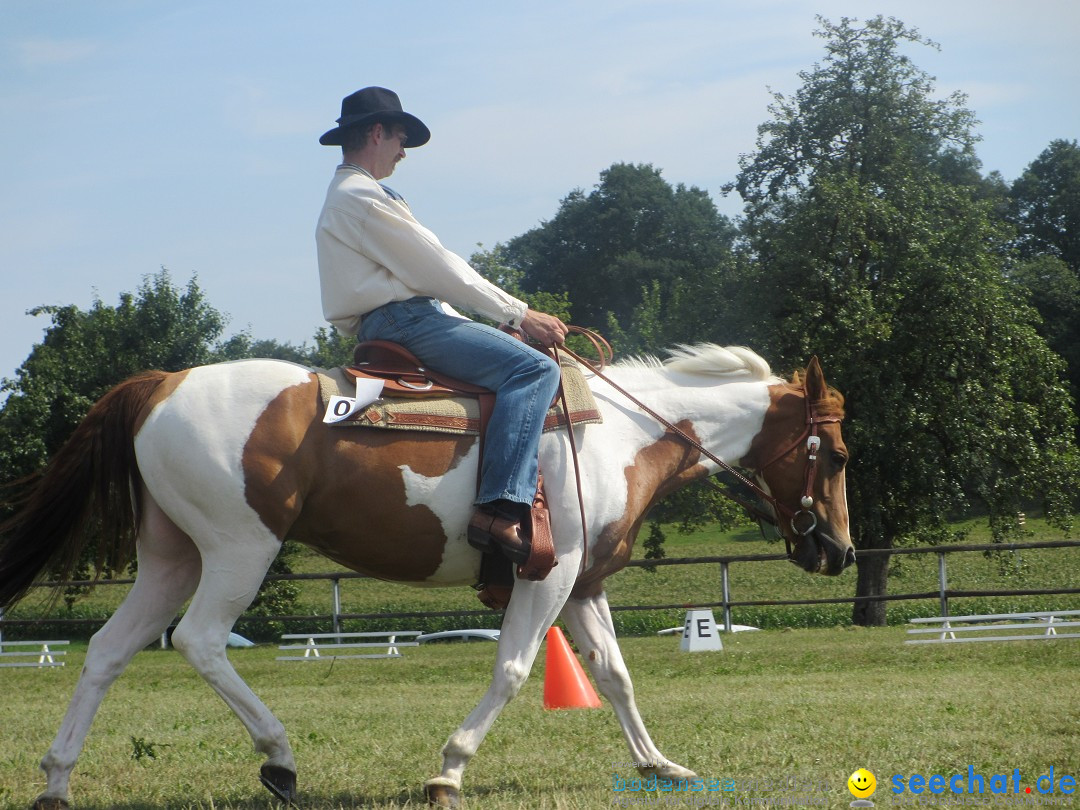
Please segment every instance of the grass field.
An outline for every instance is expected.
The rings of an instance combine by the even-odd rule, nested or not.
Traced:
[[[730,780],[736,791],[702,794],[732,806],[787,807],[796,794],[777,788],[774,781],[795,778],[818,807],[848,807],[847,776],[858,767],[869,768],[878,778],[877,807],[898,806],[889,791],[891,775],[967,774],[969,766],[987,778],[1020,770],[1022,791],[1043,774],[1080,776],[1080,644],[1069,641],[906,647],[903,628],[774,630],[730,636],[722,653],[679,653],[677,638],[629,638],[622,641],[643,715],[661,751],[710,780]],[[396,660],[302,664],[275,663],[276,648],[268,645],[229,653],[239,672],[285,723],[296,752],[304,808],[401,808],[422,806],[421,783],[438,771],[440,745],[485,691],[495,649],[494,644],[421,645]],[[256,780],[260,761],[238,721],[172,650],[141,652],[105,700],[72,781],[75,806],[84,810],[163,808],[265,808],[273,802]],[[542,657],[532,678],[497,723],[466,774],[465,793],[468,808],[609,808],[625,797],[686,800],[665,806],[692,806],[689,795],[615,792],[615,783],[635,777],[611,708],[554,712],[542,710]],[[45,784],[36,766],[55,732],[78,674],[84,648],[75,645],[63,670],[0,670],[0,808],[26,808]]]

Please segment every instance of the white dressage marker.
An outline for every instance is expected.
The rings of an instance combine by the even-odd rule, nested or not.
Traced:
[[[304,640],[304,644],[289,644],[279,645],[279,649],[285,651],[303,651],[302,655],[294,654],[276,657],[280,661],[321,661],[339,659],[381,659],[402,657],[399,647],[418,646],[418,641],[398,641],[399,637],[411,638],[421,635],[420,631],[392,631],[386,632],[331,633],[317,634],[282,634],[282,641]],[[338,654],[340,650],[366,649],[369,648],[386,648],[386,653],[346,654]],[[382,639],[379,641],[342,641],[342,639]],[[332,643],[323,643],[322,639],[337,639]]]
[[[1080,621],[1063,621],[1062,617],[1080,616],[1080,610],[1055,611],[920,618],[909,620],[914,624],[935,624],[935,627],[908,629],[908,635],[936,634],[937,638],[907,640],[904,644],[963,643],[997,641],[1049,640],[1080,638],[1080,633],[1058,633],[1059,629],[1080,627]],[[1009,631],[1009,635],[977,635],[988,631],[995,632]],[[957,634],[971,634],[958,637]]]
[[[67,650],[56,650],[52,648],[69,644],[69,641],[48,640],[46,641],[8,641],[0,642],[0,660],[0,667],[11,668],[22,667],[45,668],[65,666],[64,661],[57,661],[55,657],[65,655]],[[30,649],[14,651],[4,648],[17,647],[32,647],[37,649]],[[36,661],[27,661],[26,658],[36,658]]]

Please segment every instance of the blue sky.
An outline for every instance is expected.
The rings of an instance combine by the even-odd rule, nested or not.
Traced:
[[[181,286],[195,275],[211,304],[231,317],[227,332],[304,343],[322,323],[312,230],[339,151],[316,142],[333,123],[344,95],[372,83],[390,87],[433,129],[431,144],[411,152],[390,181],[447,246],[462,254],[511,239],[551,217],[567,192],[593,187],[601,171],[617,161],[652,163],[669,180],[710,190],[723,213],[738,216],[741,201],[718,192],[738,172],[738,156],[753,149],[758,125],[768,119],[769,90],[790,93],[800,85],[798,74],[823,57],[823,41],[813,36],[816,13],[829,19],[894,15],[942,46],[909,51],[916,64],[936,78],[939,97],[962,90],[980,121],[982,165],[1012,180],[1055,138],[1079,138],[1080,4],[1072,0],[742,0],[583,0],[547,2],[298,2],[98,0],[0,0],[0,376],[11,376],[41,337],[47,319],[24,314],[42,303],[89,306],[96,294],[110,305],[164,265]]]

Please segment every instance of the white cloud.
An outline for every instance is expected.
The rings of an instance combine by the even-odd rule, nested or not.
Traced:
[[[99,51],[99,45],[96,41],[81,39],[56,39],[36,38],[22,41],[16,44],[15,49],[20,63],[24,68],[31,69],[56,66],[82,61]]]

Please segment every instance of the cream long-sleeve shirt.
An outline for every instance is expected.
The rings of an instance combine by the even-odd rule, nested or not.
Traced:
[[[334,174],[318,223],[316,237],[324,317],[343,334],[357,334],[362,316],[387,303],[427,295],[457,308],[518,327],[528,306],[484,279],[461,257],[444,247],[435,235],[416,220],[405,201],[389,192],[362,168],[344,163]]]

